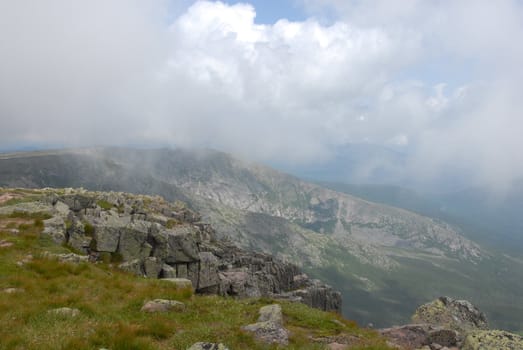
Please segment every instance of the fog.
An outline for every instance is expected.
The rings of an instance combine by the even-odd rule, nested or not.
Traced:
[[[211,147],[268,163],[319,164],[332,160],[339,149],[351,144],[377,145],[400,152],[406,160],[400,171],[394,163],[394,176],[420,179],[428,182],[442,174],[457,173],[466,175],[471,184],[486,184],[503,191],[513,180],[523,177],[523,126],[521,88],[523,81],[523,3],[515,0],[406,1],[394,2],[383,0],[363,1],[299,0],[308,16],[301,21],[280,20],[269,24],[256,23],[256,9],[247,3],[234,5],[218,2],[112,0],[71,1],[67,0],[31,1],[0,1],[0,148],[112,145]],[[370,165],[361,163],[361,174]],[[381,159],[368,159],[373,165]]]

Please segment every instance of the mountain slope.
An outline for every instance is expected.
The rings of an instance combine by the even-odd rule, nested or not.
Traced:
[[[343,319],[340,314],[323,312],[298,303],[279,301],[285,318],[283,326],[289,330],[289,346],[265,345],[240,328],[256,321],[259,307],[275,302],[269,298],[242,299],[193,294],[192,287],[176,285],[169,281],[134,276],[115,267],[117,255],[100,257],[96,263],[88,263],[88,256],[73,254],[69,245],[58,245],[54,240],[59,230],[46,231],[48,221],[65,213],[66,202],[89,204],[90,208],[73,207],[66,216],[71,219],[86,212],[97,212],[103,217],[127,216],[129,213],[119,213],[117,207],[105,206],[109,202],[98,201],[104,208],[85,199],[111,198],[145,204],[150,218],[157,218],[164,215],[163,199],[155,197],[131,196],[126,194],[73,192],[68,190],[17,190],[0,188],[0,310],[0,349],[93,349],[108,348],[117,350],[140,349],[187,349],[193,344],[200,341],[222,343],[231,349],[324,349],[331,339],[349,339],[357,349],[390,349],[376,331],[358,328],[354,322]],[[91,253],[89,260],[96,259]],[[101,233],[94,229],[95,236]],[[126,212],[125,203],[121,208]]]
[[[184,199],[201,212],[222,235],[230,237],[242,246],[269,252],[299,264],[313,276],[320,277],[342,291],[346,300],[344,314],[363,323],[371,322],[377,325],[406,322],[412,307],[443,294],[469,299],[485,310],[498,327],[514,329],[523,323],[521,306],[523,299],[518,293],[523,287],[522,262],[490,254],[463,236],[453,227],[443,222],[418,215],[405,210],[373,203],[309,183],[262,166],[241,161],[223,153],[211,151],[99,149],[76,152],[36,155],[31,158],[12,157],[0,161],[0,185],[53,186],[83,186],[92,189],[104,189],[111,187],[132,192],[153,193],[166,190],[163,194],[169,200]]]

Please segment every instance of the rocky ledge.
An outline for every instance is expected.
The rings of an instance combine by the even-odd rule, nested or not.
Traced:
[[[46,189],[41,191],[42,196],[35,202],[14,204],[0,208],[3,214],[15,211],[38,212],[48,212],[52,217],[44,221],[44,233],[57,243],[67,245],[85,254],[91,262],[103,261],[115,264],[129,272],[149,278],[185,278],[191,281],[196,292],[243,297],[259,297],[264,296],[294,300],[327,311],[341,311],[341,294],[317,280],[310,279],[300,271],[297,266],[277,260],[269,255],[240,249],[231,242],[216,239],[212,226],[200,221],[200,216],[180,202],[171,203],[158,196],[150,196],[111,192],[91,192],[80,189],[68,189],[62,190]]]
[[[413,324],[394,327],[380,330],[381,334],[390,340],[391,345],[401,349],[442,350],[456,349],[467,350],[514,350],[523,349],[523,337],[508,332],[496,330],[489,330],[486,316],[478,308],[468,301],[464,300],[456,300],[449,297],[441,297],[418,308],[412,317]]]

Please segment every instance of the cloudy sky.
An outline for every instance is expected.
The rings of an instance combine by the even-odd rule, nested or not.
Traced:
[[[523,2],[516,0],[401,0],[277,0],[235,1],[47,0],[0,1],[0,148],[112,145],[212,147],[266,162],[318,163],[330,159],[338,148],[354,143],[380,145],[405,154],[410,175],[429,178],[445,169],[470,174],[472,182],[485,182],[499,186],[523,176]]]

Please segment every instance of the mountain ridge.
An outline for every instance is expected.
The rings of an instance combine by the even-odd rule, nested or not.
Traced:
[[[515,329],[519,323],[516,310],[507,304],[506,300],[519,300],[516,292],[522,285],[516,280],[510,281],[508,275],[520,276],[516,264],[486,251],[463,237],[447,224],[391,207],[376,205],[370,202],[322,189],[298,179],[263,166],[241,161],[225,153],[209,150],[193,152],[189,150],[133,150],[118,148],[102,148],[76,155],[43,155],[28,164],[27,160],[0,160],[0,185],[27,184],[40,187],[44,185],[83,186],[90,189],[109,189],[140,193],[162,194],[169,200],[182,199],[202,213],[220,233],[230,236],[243,247],[265,251],[292,262],[300,262],[305,271],[314,277],[320,277],[341,290],[345,299],[356,301],[344,309],[344,313],[364,324],[370,322],[379,325],[404,323],[411,311],[409,305],[417,305],[441,295],[448,295],[470,299],[491,314],[501,313],[491,318],[503,328]],[[363,207],[359,210],[347,212],[352,215],[336,215],[344,210],[342,205],[355,203]],[[370,243],[363,240],[373,236],[375,241]],[[500,291],[494,286],[505,286]],[[469,252],[460,257],[462,251]]]

